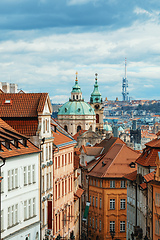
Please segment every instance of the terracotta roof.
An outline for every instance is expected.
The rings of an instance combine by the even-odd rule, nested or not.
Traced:
[[[160,131],[155,134],[158,136],[160,136]]]
[[[66,144],[64,143],[69,143],[73,141],[70,137],[64,134],[57,129],[56,132],[53,132],[54,142],[54,144],[58,146],[59,145]]]
[[[31,118],[26,118],[22,120],[21,118],[14,120],[16,119],[9,118],[11,119],[5,119],[6,124],[7,123],[20,133],[24,134],[28,136],[35,136],[38,129],[38,118],[35,119]]]
[[[133,172],[133,168],[130,167],[130,163],[135,161],[140,154],[128,147],[123,143],[115,143],[104,156],[102,156],[98,162],[94,167],[89,174],[91,176],[93,176],[103,178],[122,178],[124,175],[125,174]]]
[[[148,182],[154,180],[154,176],[156,171],[154,171],[148,174],[143,176],[147,183]]]
[[[128,174],[125,174],[124,177],[125,178],[128,180],[133,181],[137,180],[136,179],[137,174],[137,170],[134,171]]]
[[[124,143],[120,138],[112,137],[112,135],[109,139],[105,139],[103,140],[98,144],[95,145],[98,147],[103,147],[104,148],[103,153],[107,153],[112,146],[116,143],[119,143],[124,144]]]
[[[156,167],[156,163],[155,163],[157,156],[158,152],[160,149],[146,148],[143,151],[143,152],[140,156],[136,161],[136,163],[137,163],[143,166],[150,167],[148,166],[155,167]]]
[[[147,184],[145,183],[141,183],[139,186],[144,190],[147,188]]]
[[[100,154],[103,148],[104,147],[87,147],[83,145],[82,145],[81,149],[83,149],[86,155],[92,156],[96,156]]]
[[[0,94],[0,116],[1,118],[20,117],[36,117],[38,116],[38,112],[42,112],[44,108],[45,103],[48,95],[48,93],[23,93],[25,94],[17,93],[4,93]]]
[[[160,139],[157,138],[145,144],[147,146],[153,148],[159,148],[160,150]]]
[[[75,195],[79,198],[81,198],[82,195],[84,191],[82,188],[80,188],[76,191]]]
[[[1,146],[0,157],[3,158],[8,158],[17,156],[22,155],[41,152],[40,151],[40,149],[30,142],[27,137],[19,133],[10,126],[5,122],[1,119],[0,120],[0,140]],[[22,144],[23,140],[27,141],[26,142],[26,144]],[[9,143],[9,147],[6,146],[6,143]],[[18,143],[18,146],[16,146],[16,143]]]
[[[79,133],[78,131],[73,137],[77,142],[77,137],[81,135],[88,130],[82,130],[84,129],[80,130],[79,129]]]

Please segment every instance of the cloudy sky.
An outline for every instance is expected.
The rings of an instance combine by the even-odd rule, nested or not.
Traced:
[[[124,62],[127,57],[127,76],[129,83],[129,95],[134,99],[160,99],[160,0],[48,0],[0,0],[0,73],[2,82],[6,82],[17,83],[19,88],[27,92],[48,92],[53,103],[61,103],[68,100],[75,78],[76,71],[78,71],[78,76],[79,84],[82,89],[84,100],[89,101],[90,95],[93,89],[95,73],[98,73],[99,88],[103,98],[114,99],[117,97],[122,101],[121,87],[124,74]]]

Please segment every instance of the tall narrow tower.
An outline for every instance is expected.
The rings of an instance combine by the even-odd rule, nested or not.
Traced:
[[[126,74],[126,64],[127,66],[126,61],[126,57],[125,59],[125,76],[122,81],[122,93],[123,101],[129,101],[129,97],[128,86],[128,82]]]

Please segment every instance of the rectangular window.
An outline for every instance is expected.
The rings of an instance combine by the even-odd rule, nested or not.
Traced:
[[[46,177],[47,175],[47,191],[49,188],[49,174],[47,173]]]
[[[102,180],[100,180],[100,188],[102,188]]]
[[[55,169],[57,169],[57,157],[55,157]]]
[[[26,221],[27,217],[27,201],[24,201],[24,218]]]
[[[50,177],[50,190],[52,187],[52,172],[49,173]]]
[[[97,229],[97,219],[96,217],[95,225],[95,229]]]
[[[67,154],[65,154],[65,165],[67,165]]]
[[[101,210],[102,206],[102,199],[100,197],[100,203],[99,207]]]
[[[96,185],[98,188],[98,180],[96,178]]]
[[[125,221],[120,221],[120,232],[125,232]]]
[[[126,187],[125,180],[121,180],[121,188],[125,188]]]
[[[45,190],[45,188],[44,185],[45,187],[44,180],[44,176],[42,176],[42,192],[46,191]]]
[[[45,120],[43,120],[43,133],[45,133]]]
[[[8,208],[8,227],[10,227],[11,226],[10,221],[11,220],[10,216],[11,212],[11,208],[9,206]]]
[[[15,224],[19,223],[18,222],[18,204],[16,204],[15,207]]]
[[[113,231],[115,232],[115,221],[110,221],[110,232]]]
[[[64,196],[64,181],[62,181],[62,196]]]
[[[14,204],[11,208],[11,226],[15,225],[14,224]]]
[[[11,177],[12,187],[10,188],[14,189],[14,170],[11,170]]]
[[[29,199],[28,202],[28,209],[29,217],[30,219],[32,215],[31,214],[31,199]]]
[[[91,199],[92,199],[91,195],[90,194],[90,205],[92,201]]]
[[[115,199],[110,199],[110,210],[111,210],[115,209]]]
[[[93,200],[92,205],[94,208],[94,197],[93,195]]]
[[[65,179],[65,194],[67,194],[67,179]]]
[[[32,165],[32,183],[35,183],[36,182],[35,173],[35,165]]]
[[[35,200],[37,199],[33,198],[33,216],[37,215],[36,214],[36,209]]]
[[[3,229],[4,231],[4,212],[5,211],[1,210],[1,233],[2,231]]]
[[[73,156],[72,151],[71,153],[71,162],[72,164]]]
[[[49,158],[51,161],[52,157],[51,146],[49,144]]]
[[[11,189],[11,182],[10,169],[8,172],[8,191],[12,190]]]
[[[57,201],[58,194],[57,187],[57,183],[55,186],[55,198]]]
[[[28,184],[31,184],[31,166],[28,166]]]
[[[110,183],[110,188],[115,188],[115,180],[111,180]]]
[[[101,233],[101,219],[99,222],[99,230]]]
[[[125,199],[121,199],[120,202],[120,209],[125,209]]]
[[[62,166],[64,166],[64,155],[62,155]]]
[[[58,156],[58,168],[60,168],[60,156]]]
[[[58,198],[60,198],[60,181],[58,184]]]
[[[159,236],[160,232],[160,222],[157,218],[155,221],[155,234]]]
[[[15,171],[15,188],[18,188],[18,168],[16,168]]]
[[[44,151],[42,147],[41,150],[42,151],[41,154],[41,161],[44,162]]]
[[[49,158],[48,155],[49,157],[48,150],[48,146],[46,146],[46,158],[47,162]]]
[[[68,155],[68,163],[71,163],[70,154],[69,152]]]
[[[91,216],[89,219],[89,227],[91,227]]]
[[[96,207],[98,207],[98,198],[96,196]]]
[[[92,218],[92,227],[94,230],[94,218]]]

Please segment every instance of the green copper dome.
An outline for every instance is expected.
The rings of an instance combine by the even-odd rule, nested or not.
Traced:
[[[95,115],[94,109],[87,103],[83,101],[69,101],[67,102],[59,109],[58,116],[63,115]]]
[[[81,89],[79,85],[78,84],[77,75],[76,77],[75,84],[72,88],[72,92],[70,93],[81,93]]]
[[[95,74],[96,76],[95,80],[94,89],[92,93],[90,98],[90,102],[91,104],[94,103],[102,103],[102,99],[101,94],[99,91],[99,90],[98,86],[99,88],[97,81],[97,74]]]

